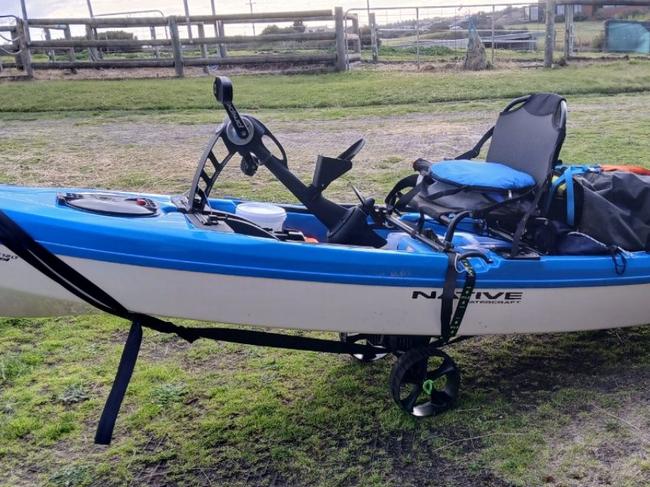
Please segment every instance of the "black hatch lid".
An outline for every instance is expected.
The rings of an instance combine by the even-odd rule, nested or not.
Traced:
[[[105,215],[114,216],[144,217],[156,215],[158,209],[157,205],[151,199],[144,197],[127,195],[115,193],[84,193],[69,192],[57,194],[57,200],[59,204],[79,210]]]

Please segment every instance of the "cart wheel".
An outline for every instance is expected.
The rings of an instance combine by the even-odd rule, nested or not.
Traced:
[[[358,333],[342,333],[339,334],[340,341],[346,343],[355,343],[365,345],[375,346],[379,345],[381,339],[381,335],[373,335]],[[351,356],[360,361],[368,363],[376,361],[386,356],[388,353],[378,353],[372,356],[364,354],[351,354]]]
[[[417,347],[405,352],[393,367],[390,377],[390,389],[394,400],[405,412],[417,417],[425,417],[439,414],[453,407],[458,397],[460,382],[460,372],[453,360],[445,353],[438,349],[429,347]]]

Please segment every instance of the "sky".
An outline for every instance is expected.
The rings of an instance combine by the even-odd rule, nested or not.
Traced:
[[[134,10],[154,9],[161,10],[166,15],[174,15],[183,14],[183,0],[90,0],[95,14]],[[259,11],[307,10],[314,9],[330,9],[337,5],[346,8],[366,7],[366,0],[311,0],[307,2],[298,0],[253,0],[253,10]],[[26,0],[28,16],[33,17],[84,17],[89,15],[85,0]],[[385,6],[394,5],[403,6],[434,5],[438,4],[487,3],[487,0],[478,2],[453,0],[426,0],[418,2],[417,0],[371,0],[371,6]],[[240,13],[249,11],[248,0],[215,0],[218,13]],[[20,15],[20,0],[0,0],[0,15],[5,14]],[[211,14],[210,0],[188,0],[191,13],[200,14]]]
[[[165,15],[184,15],[183,0],[90,0],[95,15],[138,10],[160,10]],[[352,8],[366,8],[366,0],[311,0],[307,2],[299,0],[252,0],[254,12],[298,10],[331,9],[335,6],[341,6],[346,10]],[[26,0],[28,18],[47,17],[89,17],[87,0]],[[462,4],[489,4],[492,0],[370,0],[371,7],[394,6],[406,7],[413,6],[458,5],[462,11]],[[245,13],[249,11],[249,0],[215,0],[217,13]],[[401,11],[377,12],[377,19],[379,23],[396,21],[414,17],[413,9]],[[211,0],[188,0],[191,15],[211,14]],[[12,15],[21,16],[20,0],[0,0],[0,15]],[[231,34],[251,34],[250,27],[240,25],[229,27]],[[32,37],[37,39],[43,35],[43,31],[33,29]],[[360,12],[360,23],[367,24],[367,16]],[[454,15],[457,9],[447,9],[443,15]],[[430,10],[429,16],[438,16],[443,12]],[[73,35],[78,35],[83,32],[75,32],[82,27],[73,26]],[[421,12],[421,18],[427,17],[427,13]],[[53,37],[59,37],[59,33],[54,33]],[[142,38],[149,37],[145,34]],[[0,18],[0,24],[4,20]]]

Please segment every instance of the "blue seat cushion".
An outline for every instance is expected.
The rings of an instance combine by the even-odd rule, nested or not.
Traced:
[[[467,186],[474,189],[497,190],[507,191],[512,190],[518,191],[530,189],[535,186],[536,182],[532,176],[526,173],[497,162],[488,162],[465,160],[446,160],[435,163],[430,166],[430,173],[433,178],[442,182],[459,186]]]

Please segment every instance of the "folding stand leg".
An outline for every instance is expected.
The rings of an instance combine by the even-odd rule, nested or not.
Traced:
[[[104,407],[98,426],[95,437],[95,443],[106,445],[110,444],[117,417],[137,360],[142,340],[142,327],[139,322],[133,320],[123,351],[114,382]]]

